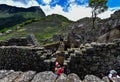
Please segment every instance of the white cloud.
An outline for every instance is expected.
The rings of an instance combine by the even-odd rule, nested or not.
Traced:
[[[113,14],[115,11],[120,9],[120,7],[112,7],[114,8],[109,8],[108,10],[103,13],[97,16],[103,19],[108,18],[112,15],[110,14]]]
[[[41,4],[40,7],[42,8],[46,15],[57,14],[63,15],[64,16],[71,20],[76,21],[82,18],[87,17],[91,17],[91,13],[92,9],[88,7],[85,6],[87,5],[89,4],[84,5],[84,6],[78,5],[74,2],[76,0],[68,0],[73,3],[70,4],[69,11],[68,12],[64,12],[63,9],[64,8],[59,5],[55,5],[57,6],[51,8],[50,5],[42,6]],[[26,7],[35,6],[39,6],[38,2],[36,0],[32,0],[28,1],[28,4],[27,5],[23,4],[20,2],[14,2],[11,0],[0,0],[0,4],[6,4],[15,6],[20,7]],[[106,18],[111,17],[109,16],[115,12],[113,11],[120,9],[120,7],[116,7],[118,8],[110,8],[105,12],[97,16],[101,18]],[[44,0],[44,2],[48,3],[52,1],[50,0]]]
[[[50,8],[50,6],[49,5],[45,6],[41,6],[41,7],[46,14],[47,15],[54,14],[52,13],[56,14],[60,14],[66,17],[71,20],[75,21],[81,19],[79,18],[90,17],[91,15],[91,8],[86,7],[88,8],[84,7],[86,6],[81,6],[77,5],[73,4],[75,5],[71,5],[70,8],[69,12],[64,12],[62,7],[58,5],[57,4],[54,8]]]
[[[52,1],[50,0],[43,0],[43,2],[46,4],[48,4]]]
[[[47,15],[55,14],[59,14],[64,16],[71,20],[76,21],[82,18],[87,17],[91,17],[91,15],[92,9],[90,7],[86,7],[87,4],[83,6],[75,4],[76,3],[74,3],[70,5],[70,8],[68,12],[64,12],[62,7],[58,5],[57,4],[54,8],[50,8],[50,6],[49,5],[45,6],[41,6],[41,7],[46,14]],[[116,10],[120,9],[120,8],[114,8],[110,9],[110,7],[108,10],[103,13],[98,15],[98,17],[102,18],[103,19],[110,17],[112,13],[113,14]],[[115,10],[113,12],[113,9],[117,9]]]
[[[114,11],[108,10],[106,11],[105,12],[98,15],[98,17],[100,17],[102,19],[109,18],[111,15],[112,13],[113,15]]]
[[[28,1],[28,4],[24,4],[20,2],[17,1],[17,2],[10,0],[0,0],[0,4],[5,4],[14,6],[21,7],[25,7],[25,8],[33,6],[39,6],[39,5],[36,0],[32,0]]]
[[[1,0],[0,3],[1,4],[9,4],[13,5],[13,1],[11,0]]]
[[[39,6],[38,2],[34,0],[31,0],[28,5],[28,6],[32,5],[30,6]]]
[[[71,3],[75,2],[75,0],[69,0],[70,4]]]

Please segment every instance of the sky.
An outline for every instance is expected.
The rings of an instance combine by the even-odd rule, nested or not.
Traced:
[[[0,4],[5,4],[19,7],[23,7],[27,8],[33,6],[40,6],[40,8],[44,11],[46,15],[57,14],[63,15],[64,16],[68,18],[69,20],[76,21],[82,18],[87,17],[91,17],[91,12],[92,10],[89,6],[88,8],[88,4],[89,0],[0,0]],[[98,15],[98,17],[102,18],[102,19],[110,17],[110,15],[114,13],[116,10],[120,9],[120,0],[108,0],[108,3],[107,4],[109,8],[108,9],[108,10],[103,13]]]

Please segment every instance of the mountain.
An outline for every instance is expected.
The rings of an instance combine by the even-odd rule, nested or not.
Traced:
[[[13,6],[9,6],[4,4],[1,4],[0,7],[0,30],[6,29],[14,26],[18,24],[20,24],[29,20],[40,19],[45,17],[45,15],[41,8],[36,6],[35,7],[25,8],[21,8]]]
[[[69,25],[72,21],[69,20],[65,17],[61,15],[53,14],[51,15],[49,15],[39,20],[33,22],[29,21],[26,22],[26,24],[20,24],[15,27],[18,28],[14,30],[13,29],[11,33],[6,33],[10,30],[4,31],[6,32],[2,34],[4,35],[0,37],[0,40],[4,40],[9,38],[12,37],[20,37],[25,36],[30,34],[34,34],[38,41],[39,42],[45,43],[50,42],[52,41],[50,41],[53,36],[53,35],[57,35],[61,29],[62,29]]]
[[[43,19],[37,22],[34,22],[30,24],[24,26],[23,28],[27,29],[23,32],[30,34],[34,34],[38,40],[39,41],[46,39],[49,39],[53,37],[51,36],[58,34],[59,31],[67,26],[72,22],[65,17],[61,15],[53,14],[51,15],[50,15]]]
[[[21,8],[13,7],[5,5],[1,5],[0,8],[0,40],[4,40],[9,38],[12,37],[18,37],[25,36],[30,34],[34,34],[37,39],[40,43],[42,42],[43,44],[46,43],[57,41],[56,39],[58,39],[59,40],[61,36],[66,40],[70,41],[70,43],[73,43],[79,46],[78,42],[80,43],[84,43],[96,41],[99,42],[110,42],[117,38],[120,38],[120,10],[117,11],[113,14],[112,14],[110,18],[104,19],[97,18],[95,24],[95,29],[92,28],[92,18],[90,18],[86,17],[75,22],[73,22],[69,20],[65,17],[61,15],[54,14],[47,16],[46,17],[44,13],[39,7]],[[95,41],[94,39],[95,37]]]

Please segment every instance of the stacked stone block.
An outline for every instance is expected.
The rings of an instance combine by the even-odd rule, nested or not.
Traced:
[[[11,38],[5,41],[0,41],[0,46],[39,46],[37,41],[33,35],[30,35],[32,36],[18,38]]]
[[[112,43],[95,43],[85,44],[79,47],[81,48],[78,48],[80,49],[74,48],[71,50],[66,51],[68,52],[67,56],[70,56],[66,58],[65,64],[67,68],[70,72],[70,73],[74,73],[78,74],[83,80],[83,77],[87,74],[93,74],[100,77],[102,73],[103,74],[107,75],[107,73],[112,69],[114,69],[118,71],[119,73],[120,67],[120,40],[117,40]],[[67,64],[66,61],[69,61]]]
[[[42,52],[43,51],[42,49],[38,47],[39,48],[25,47],[21,47],[15,46],[17,47],[13,46],[5,46],[0,47],[0,69],[9,69],[20,70],[24,71],[31,70],[40,71],[44,71],[47,69],[45,68],[44,67],[44,58],[42,56]],[[44,53],[46,52],[43,52]]]

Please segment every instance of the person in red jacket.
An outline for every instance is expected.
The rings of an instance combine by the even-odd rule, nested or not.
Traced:
[[[64,67],[60,67],[60,65],[58,65],[55,75],[56,76],[56,80],[55,81],[57,80],[60,75],[64,72]]]

